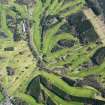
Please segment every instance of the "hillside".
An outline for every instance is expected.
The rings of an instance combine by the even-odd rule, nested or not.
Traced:
[[[85,2],[85,0],[0,0],[0,105],[105,105],[105,58],[104,29],[103,14],[100,12],[98,15],[94,12],[92,7],[89,7],[89,3],[94,1],[89,0],[89,2]],[[99,9],[99,7],[94,7]]]

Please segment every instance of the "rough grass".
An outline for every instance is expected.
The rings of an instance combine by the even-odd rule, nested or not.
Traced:
[[[4,97],[0,91],[0,102],[3,101]]]

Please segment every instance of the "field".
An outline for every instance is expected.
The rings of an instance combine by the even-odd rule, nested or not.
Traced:
[[[92,42],[85,44],[81,44],[79,38],[75,36],[73,32],[66,32],[60,28],[63,26],[61,25],[68,24],[67,17],[77,13],[81,11],[84,7],[85,1],[83,0],[74,0],[68,3],[67,1],[63,0],[60,2],[56,0],[51,4],[51,0],[46,1],[45,3],[40,0],[37,0],[35,6],[27,4],[29,6],[19,4],[14,2],[16,0],[10,0],[8,4],[0,4],[0,81],[6,92],[10,97],[18,98],[27,103],[27,105],[84,105],[84,103],[92,104],[94,103],[98,103],[98,105],[104,105],[105,101],[105,97],[102,94],[102,90],[97,88],[92,85],[87,85],[79,86],[76,82],[85,78],[91,75],[102,75],[98,77],[97,76],[96,81],[102,85],[102,89],[105,90],[105,64],[90,66],[92,67],[83,68],[83,65],[91,61],[91,58],[94,54],[99,48],[103,47],[103,43],[99,44]],[[64,41],[74,42],[74,45],[68,47],[65,43],[65,46],[58,44],[58,42],[63,40]],[[2,89],[0,95],[0,102],[7,98],[2,93]],[[74,84],[70,84],[66,81],[61,78],[65,77],[74,82]],[[60,50],[52,52],[52,50],[55,46],[59,46]],[[48,19],[51,18],[52,20]]]

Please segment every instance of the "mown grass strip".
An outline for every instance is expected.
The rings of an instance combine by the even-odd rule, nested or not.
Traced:
[[[67,84],[58,77],[52,74],[49,75],[49,73],[42,72],[41,75],[42,73],[42,77],[43,76],[56,86],[58,87],[69,94],[74,96],[85,97],[83,96],[91,98],[95,98],[95,94],[97,94],[97,91],[93,89],[84,88],[78,87],[72,87]]]
[[[28,95],[24,93],[17,93],[13,96],[16,97],[17,97],[21,99],[27,103],[29,104],[27,105],[43,105],[38,103],[37,103],[33,97]]]
[[[62,99],[53,93],[43,86],[42,85],[43,89],[48,96],[56,103],[58,104],[56,105],[83,105],[83,103],[75,102],[72,101],[68,102],[67,101]]]

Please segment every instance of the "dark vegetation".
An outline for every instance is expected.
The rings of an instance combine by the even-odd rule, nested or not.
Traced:
[[[0,32],[0,38],[3,38],[4,39],[8,37],[8,35],[4,32]]]
[[[28,105],[26,102],[16,97],[15,96],[12,100],[11,98],[11,103],[14,105]]]
[[[31,6],[35,4],[35,0],[16,0],[16,3],[19,3],[21,5],[22,4],[26,5]]]
[[[62,40],[58,41],[58,44],[63,47],[68,47],[69,48],[74,46],[75,45],[75,41],[73,40]]]
[[[95,64],[99,65],[103,63],[105,59],[105,47],[101,47],[103,48],[99,48],[94,55],[93,54],[92,60],[94,63]]]
[[[78,38],[79,38],[80,42],[85,44],[98,41],[99,38],[92,25],[89,21],[89,19],[88,21],[82,12],[79,12],[79,13],[72,15],[68,18],[69,24],[73,26],[72,27],[76,30],[74,32]]]
[[[5,50],[3,51],[14,51],[14,48],[12,47],[8,47],[3,49]]]
[[[67,93],[66,93],[58,87],[57,87],[53,84],[52,84],[44,77],[40,75],[38,76],[32,80],[29,86],[28,87],[28,91],[27,89],[28,94],[32,96],[39,101],[38,97],[39,97],[43,96],[40,94],[44,93],[40,90],[41,88],[40,84],[41,84],[47,88],[49,90],[53,92],[58,96],[65,100],[70,101],[75,101],[82,102],[94,105],[98,104],[96,105],[104,105],[104,101],[100,101],[96,99],[93,99],[85,97],[79,97],[71,95]],[[90,77],[85,77],[83,82],[82,80],[81,83],[79,81],[78,83],[75,81],[65,77],[61,78],[69,84],[69,85],[76,86],[76,84],[80,83],[81,85],[85,84],[83,85],[87,85],[95,87],[100,88],[100,85],[94,81],[97,81],[95,80],[91,80],[95,77],[93,76],[88,76]],[[54,103],[54,102],[50,102],[52,103],[51,105],[57,105],[55,104]],[[48,96],[47,101],[51,101]],[[40,88],[36,89],[36,87],[39,87],[40,85]],[[37,80],[38,84],[35,84]],[[90,80],[92,82],[89,82],[89,78]],[[35,88],[37,91],[37,92],[34,90]],[[45,96],[45,95],[46,94],[42,95]],[[35,92],[36,94],[33,93]],[[40,101],[42,101],[41,99]],[[41,91],[38,91],[39,90]]]
[[[92,9],[96,15],[98,15],[102,14],[102,10],[100,6],[98,1],[96,0],[86,0],[88,7]]]
[[[9,76],[13,76],[15,73],[14,69],[11,67],[7,66],[6,69],[7,69],[7,73]]]

